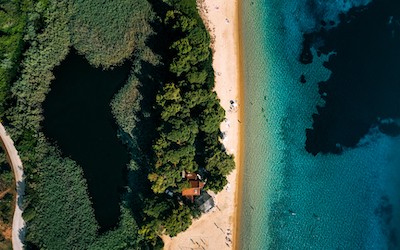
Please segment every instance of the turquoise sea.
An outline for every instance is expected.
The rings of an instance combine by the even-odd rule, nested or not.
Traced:
[[[243,177],[243,202],[241,211],[240,249],[400,249],[400,137],[397,130],[400,116],[400,96],[396,99],[385,98],[386,90],[394,96],[400,95],[398,75],[387,73],[400,57],[400,53],[390,44],[378,45],[385,41],[399,38],[400,26],[390,26],[400,20],[398,1],[376,0],[387,4],[376,7],[374,1],[328,0],[253,0],[242,2],[242,37],[244,45],[245,106],[245,155]],[[364,77],[342,77],[345,71],[358,64],[353,55],[343,44],[346,39],[341,37],[333,42],[327,41],[337,36],[350,37],[358,32],[354,27],[346,34],[342,32],[332,32],[341,25],[339,16],[357,8],[358,12],[347,19],[342,19],[343,24],[356,25],[359,15],[370,15],[377,20],[387,6],[388,12],[382,19],[388,27],[388,38],[370,45],[383,50],[394,50],[387,53],[394,56],[380,62],[370,48],[365,49],[363,61],[372,61],[358,69]],[[313,57],[312,63],[302,64],[299,60],[302,51],[303,35],[317,31],[325,26],[326,34],[321,38],[317,35],[311,50]],[[361,35],[354,35],[355,43],[348,42],[353,52],[373,42],[373,38],[361,40]],[[334,58],[344,58],[348,66],[335,62],[329,67],[323,63]],[[326,49],[335,48],[318,56],[317,47],[327,45]],[[321,91],[320,84],[323,80],[330,90]],[[394,128],[391,133],[382,128],[388,123]],[[367,74],[375,72],[385,72],[375,78]],[[307,128],[315,132],[313,137],[308,138]],[[349,90],[348,86],[361,86],[359,92],[353,89]],[[314,148],[313,153],[306,150],[307,139],[309,147]],[[314,127],[316,121],[327,126],[323,127]],[[372,10],[378,7],[383,9],[374,14]],[[355,79],[360,79],[365,82],[365,87]],[[301,74],[307,80],[301,84]],[[347,106],[340,106],[339,102],[346,103]],[[377,21],[370,26],[381,24]],[[373,78],[372,84],[366,82]],[[380,105],[387,102],[388,107]],[[312,116],[318,112],[321,116]],[[375,97],[380,92],[383,96]]]

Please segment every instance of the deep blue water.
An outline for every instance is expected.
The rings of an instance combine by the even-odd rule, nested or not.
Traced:
[[[335,52],[324,66],[332,71],[330,78],[319,84],[319,91],[326,104],[319,106],[318,113],[313,118],[313,128],[307,131],[307,149],[312,153],[325,152],[340,152],[342,147],[355,147],[362,137],[366,135],[372,126],[379,125],[379,129],[386,134],[397,135],[400,129],[393,120],[389,125],[387,119],[400,117],[400,72],[399,68],[400,62],[400,1],[385,1],[381,0],[372,3],[367,7],[355,8],[343,17],[338,27],[328,30],[322,28],[319,32],[307,34],[309,44],[317,48],[319,53]]]
[[[244,172],[243,203],[241,227],[241,249],[400,249],[400,139],[399,135],[400,101],[400,2],[395,0],[357,1],[325,1],[303,0],[291,1],[269,0],[258,0],[243,4],[243,31],[245,62],[245,121],[246,149]]]

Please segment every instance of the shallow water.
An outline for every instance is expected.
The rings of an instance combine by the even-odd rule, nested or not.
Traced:
[[[377,35],[385,27],[371,28],[371,37],[354,36],[353,43],[340,38],[341,32],[333,32],[340,27],[338,14],[354,10],[350,7],[367,5],[369,1],[324,1],[322,5],[315,1],[301,1],[257,0],[243,3],[243,31],[245,62],[245,133],[246,137],[243,196],[243,208],[241,212],[241,249],[398,249],[400,217],[400,137],[395,133],[383,133],[381,118],[399,118],[400,98],[391,100],[390,105],[381,105],[386,98],[370,98],[377,105],[366,105],[358,112],[348,108],[333,112],[327,108],[324,115],[316,118],[317,106],[333,105],[350,97],[342,83],[343,79],[352,79],[347,83],[359,88],[368,83],[376,88],[361,88],[363,95],[354,92],[350,103],[360,103],[359,99],[379,93],[396,95],[400,80],[390,65],[400,59],[396,46],[382,46],[374,47],[394,56],[386,60],[387,65],[382,65],[382,59],[377,67],[387,67],[389,78],[352,78],[344,72],[357,72],[357,57],[368,48],[368,41],[375,39],[376,44],[385,44],[390,39],[398,39],[399,25]],[[299,61],[302,50],[303,34],[320,30],[322,19],[327,23],[326,28],[331,36],[317,36],[311,50],[314,56],[311,64],[303,64]],[[372,8],[377,8],[374,1],[360,12],[378,20],[390,20],[391,14],[397,22],[397,12],[400,8],[396,1],[388,1],[381,7],[389,12],[380,16],[373,14]],[[330,140],[338,150],[325,150],[312,144],[316,141],[306,135],[307,128],[318,132],[319,141]],[[323,63],[335,57],[332,51],[354,63],[349,63],[347,67],[324,67]],[[330,119],[329,124],[342,124],[329,130],[312,127],[317,119]],[[373,71],[376,57],[373,53],[366,53],[364,70]],[[360,49],[359,54],[337,49],[342,47],[329,41],[345,41],[349,50]],[[329,49],[318,58],[316,51],[323,44],[330,45]],[[324,80],[333,91],[324,94],[319,88]],[[362,122],[354,127],[351,121],[342,120],[351,113],[354,120]],[[310,153],[306,150],[306,140],[317,149]],[[348,137],[355,138],[356,143],[341,143]],[[379,84],[379,81],[392,81],[392,84]],[[301,74],[306,80],[305,84],[300,82]],[[343,24],[354,22],[343,18]],[[375,112],[373,118],[363,116]],[[355,20],[362,14],[353,13]],[[379,105],[384,112],[374,110]],[[335,95],[329,100],[325,95]]]

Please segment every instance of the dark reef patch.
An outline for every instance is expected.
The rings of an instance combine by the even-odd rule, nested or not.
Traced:
[[[380,202],[379,206],[375,209],[375,215],[379,217],[381,219],[380,223],[382,224],[381,228],[383,229],[383,234],[387,235],[389,249],[397,249],[398,244],[396,228],[392,225],[393,214],[394,212],[393,206],[390,202],[388,197],[386,196],[382,196]]]
[[[381,196],[381,201],[379,205],[380,206],[375,209],[375,215],[379,216],[382,220],[382,222],[386,224],[390,224],[391,221],[393,216],[393,206],[390,204],[389,199],[388,197],[384,196],[382,198]]]
[[[82,166],[92,200],[96,218],[100,225],[102,231],[112,228],[117,224],[120,212],[120,194],[126,182],[124,175],[129,158],[126,149],[117,137],[117,128],[112,117],[110,103],[113,96],[125,83],[129,74],[130,65],[126,64],[111,70],[104,70],[92,67],[83,56],[78,55],[73,50],[61,65],[54,70],[55,79],[51,86],[51,90],[44,103],[44,113],[45,119],[43,123],[45,135],[55,142],[65,156],[70,157]]]
[[[382,0],[374,1],[366,7],[353,8],[347,15],[342,15],[338,26],[328,30],[324,28],[317,32],[304,35],[303,50],[299,60],[303,63],[309,63],[313,60],[310,54],[312,46],[320,53],[327,54],[335,52],[324,66],[333,72],[327,81],[319,83],[319,92],[326,105],[317,107],[318,113],[313,115],[313,127],[307,130],[306,150],[315,155],[319,153],[340,153],[343,147],[356,147],[361,138],[367,134],[371,127],[379,125],[381,119],[400,118],[400,1],[394,0]],[[398,129],[392,123],[390,128],[380,125],[380,130],[390,135],[398,134]]]
[[[303,73],[300,77],[299,81],[303,84],[307,83],[306,82],[306,79],[304,74]]]

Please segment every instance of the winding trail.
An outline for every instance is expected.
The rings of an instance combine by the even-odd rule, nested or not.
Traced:
[[[25,188],[25,183],[23,179],[23,169],[22,162],[14,145],[14,143],[9,135],[7,135],[6,131],[3,125],[0,122],[0,138],[9,161],[13,170],[17,189],[16,204],[13,218],[12,229],[12,245],[14,250],[23,250],[23,241],[25,234],[25,223],[22,217],[22,198],[24,194]]]

